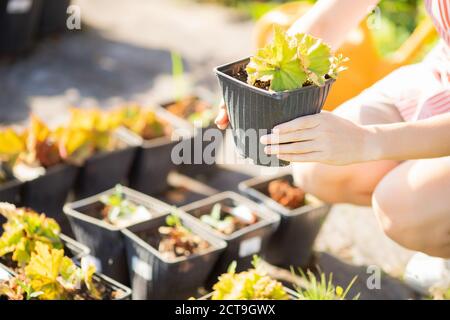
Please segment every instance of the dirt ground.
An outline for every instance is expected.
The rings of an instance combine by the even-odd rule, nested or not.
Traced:
[[[125,100],[133,100],[146,103],[162,101],[173,98],[175,91],[171,75],[171,52],[181,53],[185,63],[186,74],[196,92],[217,104],[219,100],[218,85],[212,70],[216,66],[251,54],[253,23],[240,13],[212,5],[198,5],[191,1],[162,0],[73,0],[81,8],[83,27],[81,31],[73,31],[58,39],[51,39],[39,44],[34,52],[17,63],[0,65],[0,124],[25,121],[31,110],[50,122],[60,122],[67,108],[73,105],[84,106],[96,105],[109,106]],[[330,253],[320,255],[318,260],[324,271],[333,271],[338,278],[347,279],[357,273],[362,275],[360,285],[364,292],[365,265],[378,265],[391,276],[400,277],[411,253],[401,248],[384,236],[378,227],[371,209],[345,205],[336,205],[332,210],[321,232],[316,245],[316,250]],[[412,293],[397,280],[389,278],[383,283],[384,289],[364,293],[364,298],[408,298]]]

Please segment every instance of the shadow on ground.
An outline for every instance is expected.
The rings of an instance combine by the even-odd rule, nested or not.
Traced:
[[[13,64],[6,64],[0,65],[0,87],[2,91],[0,98],[0,123],[7,123],[21,121],[26,119],[30,110],[39,109],[39,115],[45,118],[52,117],[62,113],[63,109],[71,105],[96,104],[106,104],[115,98],[119,98],[123,100],[133,100],[136,94],[148,92],[152,87],[156,78],[162,74],[171,74],[171,55],[169,51],[136,46],[132,44],[114,41],[93,30],[81,33],[70,34],[57,40],[48,40],[39,45],[33,54]],[[39,96],[43,98],[39,103]],[[37,108],[32,107],[38,103]]]

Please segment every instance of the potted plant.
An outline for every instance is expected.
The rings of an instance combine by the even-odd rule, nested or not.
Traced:
[[[190,155],[182,158],[187,161],[177,168],[178,171],[189,175],[204,173],[215,168],[217,155],[220,147],[225,136],[223,131],[218,129],[213,123],[214,115],[213,107],[207,102],[194,95],[188,95],[179,99],[163,104],[162,107],[172,114],[185,121],[195,128],[195,133],[192,138],[186,140],[186,148],[190,148]],[[205,152],[211,154],[211,158],[204,157]]]
[[[45,37],[51,35],[56,35],[67,31],[67,18],[68,20],[67,10],[70,4],[71,0],[42,0],[42,6],[40,18],[39,22],[38,35],[41,37]]]
[[[22,183],[14,177],[11,171],[11,165],[17,156],[24,148],[24,143],[23,139],[16,131],[11,128],[0,130],[0,202],[20,203],[20,195]]]
[[[127,256],[133,291],[133,299],[185,299],[191,296],[199,287],[203,286],[209,274],[226,244],[206,231],[191,217],[181,212],[173,214],[166,214],[130,227],[122,231],[125,237]]]
[[[164,110],[157,108],[145,108],[138,105],[129,105],[118,109],[116,111],[121,119],[121,125],[129,130],[139,141],[139,146],[130,172],[129,181],[130,187],[146,194],[153,195],[162,192],[168,187],[167,182],[167,177],[171,170],[175,169],[176,165],[172,160],[172,150],[179,142],[179,133],[189,135],[191,130],[183,122]],[[176,132],[180,130],[183,132]]]
[[[236,271],[237,264],[236,261],[232,262],[228,268],[228,270],[219,277],[217,282],[213,286],[213,291],[209,294],[200,299],[203,300],[295,300],[299,298],[296,293],[289,289],[284,287],[282,283],[272,278],[261,268],[260,259],[254,255],[252,263],[253,268],[240,272]]]
[[[0,55],[13,55],[23,53],[30,49],[34,42],[41,11],[42,0],[31,0],[24,3],[21,1],[0,1],[0,30],[3,30],[0,34]]]
[[[303,34],[299,34],[294,37],[289,36],[279,28],[275,28],[273,41],[263,48],[259,50],[255,56],[215,68],[222,89],[224,100],[227,106],[230,121],[237,150],[241,156],[252,159],[255,164],[268,166],[287,165],[285,161],[279,161],[277,157],[264,155],[264,146],[258,142],[261,136],[270,132],[274,126],[301,116],[314,114],[320,112],[330,89],[338,73],[343,70],[342,64],[345,60],[342,56],[333,54],[329,46],[313,36]]]
[[[120,115],[114,112],[101,110],[96,108],[88,109],[72,108],[69,123],[64,126],[65,133],[62,138],[68,146],[66,150],[68,157],[72,159],[81,166],[74,188],[74,194],[76,199],[82,199],[99,193],[114,187],[116,184],[126,182],[135,156],[138,141],[129,135],[120,130],[121,120]]]
[[[257,177],[243,182],[239,185],[239,189],[247,196],[251,199],[262,204],[278,214],[281,218],[280,225],[270,242],[264,258],[271,264],[286,268],[295,267],[307,267],[310,261],[313,253],[313,244],[326,217],[331,207],[313,196],[294,186],[291,174],[280,174],[275,176],[265,177]]]
[[[279,221],[279,216],[258,205],[252,201],[233,192],[224,192],[182,207],[181,210],[196,218],[204,226],[217,237],[223,240],[227,243],[227,247],[217,263],[209,279],[208,284],[213,283],[219,275],[226,271],[229,264],[233,261],[237,261],[240,270],[244,270],[250,267],[253,255],[257,254],[259,255],[264,253],[271,237],[278,227]]]
[[[129,275],[127,265],[123,238],[120,231],[124,228],[142,221],[150,219],[170,211],[171,208],[160,201],[122,186],[118,186],[112,189],[95,196],[72,203],[67,204],[64,208],[64,212],[68,217],[75,234],[77,240],[87,246],[91,251],[91,260],[95,262],[98,270],[104,274],[122,283],[129,284]]]
[[[63,250],[53,248],[47,244],[37,241],[30,257],[28,264],[16,274],[12,275],[6,280],[0,281],[0,298],[5,298],[8,300],[30,300],[34,299],[41,300],[121,300],[129,298],[131,294],[130,289],[106,277],[96,274],[95,266],[83,263],[81,267],[77,266],[71,259],[64,255]]]
[[[0,133],[6,143],[1,147],[6,150],[0,150],[0,156],[7,160],[3,164],[5,171],[18,180],[23,182],[21,189],[20,203],[37,211],[45,213],[56,220],[61,226],[64,232],[70,234],[71,231],[62,213],[62,208],[73,185],[77,172],[77,168],[64,159],[61,151],[60,138],[60,131],[51,129],[47,126],[36,115],[31,115],[29,126],[23,131],[7,128]]]
[[[76,261],[89,254],[89,249],[81,244],[62,234],[59,226],[54,219],[48,218],[43,214],[39,214],[29,209],[23,208],[16,208],[14,205],[6,203],[0,203],[0,216],[7,221],[0,227],[1,236],[0,237],[0,263],[14,271],[24,267],[28,264],[32,253],[38,241],[46,244],[55,249],[63,249],[68,256]]]

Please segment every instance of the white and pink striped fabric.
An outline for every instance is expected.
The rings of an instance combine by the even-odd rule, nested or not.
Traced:
[[[405,121],[413,121],[427,118],[448,112],[450,112],[450,5],[450,0],[425,0],[426,7],[442,39],[441,43],[429,55],[420,65],[408,67],[402,78],[397,85],[404,85],[405,89],[399,98],[395,103]],[[386,86],[385,90],[390,90]]]

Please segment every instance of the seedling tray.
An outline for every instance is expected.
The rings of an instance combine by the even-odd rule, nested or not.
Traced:
[[[241,183],[239,186],[240,190],[251,199],[269,208],[274,212],[278,213],[281,219],[280,226],[270,242],[268,248],[264,257],[266,261],[274,265],[286,268],[295,267],[307,267],[313,254],[313,244],[329,211],[331,206],[309,195],[310,202],[307,201],[305,205],[293,210],[287,208],[270,198],[267,189],[270,182],[277,179],[285,179],[292,184],[294,179],[288,173],[275,176],[267,177],[257,177]]]
[[[114,192],[114,188],[100,194],[72,203],[67,204],[63,209],[68,218],[73,229],[76,239],[88,247],[91,251],[91,260],[96,264],[98,271],[122,283],[129,284],[129,276],[123,238],[120,227],[114,226],[104,221],[99,218],[99,211],[103,206],[99,199],[104,195],[109,195]],[[125,187],[123,187],[123,191],[126,197],[136,204],[144,206],[155,216],[169,212],[172,208],[158,200],[145,195]]]
[[[237,261],[237,271],[242,271],[251,267],[251,263],[254,255],[261,255],[265,253],[267,246],[272,235],[278,227],[280,218],[277,214],[273,213],[252,201],[240,195],[233,192],[224,192],[182,207],[181,210],[193,216],[202,226],[213,234],[218,238],[223,240],[227,243],[227,247],[217,263],[208,281],[208,285],[215,283],[218,276],[227,271],[228,267],[233,261]],[[246,206],[258,215],[259,221],[252,225],[243,228],[229,235],[224,234],[204,223],[200,219],[201,215],[209,214],[216,203],[220,203],[228,206],[232,206],[241,204]]]
[[[199,225],[192,217],[180,212],[179,216],[185,226],[211,244],[211,249],[202,254],[194,255],[168,260],[162,256],[156,247],[158,243],[150,244],[142,239],[136,234],[142,232],[157,233],[159,227],[165,225],[166,215],[132,226],[122,231],[125,236],[127,259],[130,270],[133,293],[133,299],[186,299],[194,295],[199,287],[203,286],[220,255],[226,246],[225,242],[218,239]]]

